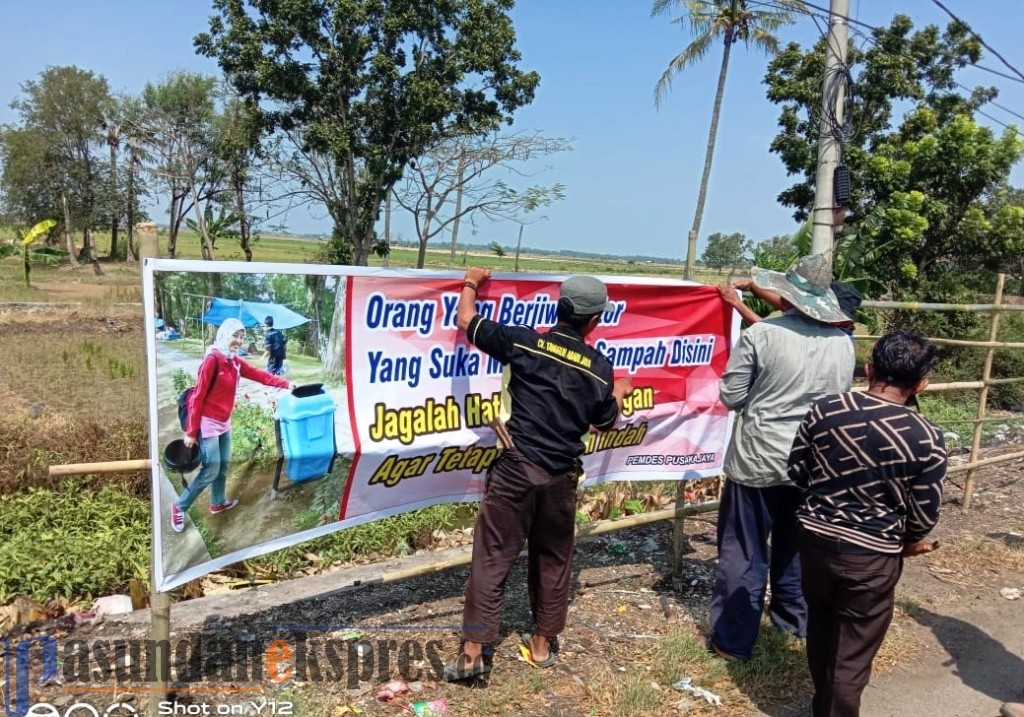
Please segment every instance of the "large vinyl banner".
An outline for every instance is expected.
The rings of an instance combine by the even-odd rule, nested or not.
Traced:
[[[482,497],[486,472],[500,450],[489,422],[508,413],[503,366],[468,343],[456,326],[456,309],[463,273],[377,270],[350,267],[152,260],[146,262],[146,313],[149,342],[154,509],[154,547],[159,590],[169,589],[217,568],[364,522],[445,502],[475,502]],[[607,276],[611,307],[588,340],[635,386],[614,429],[582,436],[585,486],[609,480],[680,480],[719,474],[732,419],[718,399],[718,382],[740,327],[714,288],[674,281]],[[554,325],[561,276],[495,275],[477,294],[477,312],[499,323],[531,326],[542,333]]]

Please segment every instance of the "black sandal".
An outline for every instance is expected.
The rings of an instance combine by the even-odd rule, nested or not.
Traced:
[[[528,650],[530,657],[530,662],[539,668],[550,668],[555,662],[555,638],[549,638],[549,654],[547,658],[539,662],[533,658],[532,647],[532,633],[525,632],[521,634],[521,644]]]
[[[483,654],[471,660],[465,653],[461,653],[457,658],[445,664],[442,677],[444,681],[449,682],[461,681],[489,673],[491,669],[491,664]]]

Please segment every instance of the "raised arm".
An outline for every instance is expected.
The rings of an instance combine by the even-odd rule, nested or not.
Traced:
[[[740,314],[742,319],[746,324],[751,325],[762,320],[762,318],[742,301],[734,285],[724,284],[716,286],[720,295],[724,302],[736,309]]]
[[[740,290],[750,292],[753,296],[766,302],[776,310],[782,311],[782,301],[780,295],[758,286],[750,279],[740,279],[733,281],[732,286]]]
[[[466,331],[476,313],[476,298],[479,287],[489,280],[491,273],[490,269],[475,267],[470,267],[467,271],[462,285],[457,308],[457,324],[459,330]]]

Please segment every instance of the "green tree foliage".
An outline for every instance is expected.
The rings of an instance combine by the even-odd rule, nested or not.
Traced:
[[[749,254],[753,247],[752,242],[741,233],[724,234],[719,232],[709,235],[701,260],[704,265],[721,271],[725,268],[738,267],[747,263]]]
[[[531,102],[540,76],[518,69],[520,58],[509,13],[514,0],[446,0],[442,2],[412,2],[408,0],[291,0],[287,3],[264,0],[213,0],[214,13],[208,31],[194,38],[198,53],[216,59],[242,100],[260,107],[265,131],[280,129],[296,133],[298,153],[325,159],[330,178],[316,195],[335,223],[332,245],[335,262],[350,254],[356,264],[365,265],[376,240],[374,228],[383,201],[409,163],[440,137],[456,132],[487,132],[510,120],[514,110]]]
[[[806,9],[801,0],[778,0],[775,6],[744,0],[654,0],[651,16],[680,14],[672,19],[673,24],[689,26],[693,41],[672,59],[656,84],[655,103],[659,106],[670,89],[674,76],[702,60],[711,48],[721,43],[722,53],[717,89],[713,105],[703,171],[693,223],[689,235],[687,251],[687,279],[691,276],[707,193],[732,46],[740,41],[770,55],[778,51],[778,39],[775,34],[780,28],[793,22],[793,13]]]
[[[203,206],[217,189],[220,178],[220,164],[217,160],[214,126],[216,116],[215,99],[216,81],[213,77],[189,72],[176,72],[158,84],[147,83],[141,95],[142,108],[140,133],[149,160],[143,163],[144,168],[166,195],[169,213],[167,255],[173,259],[176,253],[178,232],[189,213],[194,211],[201,229],[204,224]],[[204,258],[212,258],[212,246],[202,230]]]
[[[21,124],[0,129],[0,160],[4,164],[0,180],[5,214],[16,223],[30,225],[61,210],[63,199],[67,200],[73,228],[87,232],[102,222],[104,197],[110,184],[104,149],[105,136],[102,130],[102,119],[113,104],[106,78],[73,66],[49,67],[40,76],[21,85],[21,95],[10,104],[19,115]]]
[[[852,46],[849,60],[856,93],[849,110],[856,123],[856,134],[844,148],[844,159],[853,177],[852,215],[854,219],[843,232],[837,251],[848,265],[836,268],[837,275],[872,277],[879,289],[901,297],[928,300],[964,299],[980,286],[971,280],[979,270],[1018,265],[1023,235],[1020,206],[992,201],[993,193],[1005,187],[1011,169],[1024,152],[1024,143],[1014,128],[997,135],[973,121],[973,112],[996,94],[992,89],[978,88],[966,96],[959,91],[955,71],[980,59],[981,47],[967,28],[955,22],[942,31],[933,25],[915,32],[908,17],[897,16],[889,27],[874,31],[871,45],[865,51]],[[801,221],[812,205],[824,47],[820,42],[809,52],[792,43],[771,62],[766,78],[769,99],[782,106],[780,132],[771,145],[790,173],[804,178],[779,196]],[[901,119],[894,116],[897,104],[912,103]]]
[[[776,235],[757,244],[753,250],[753,265],[777,271],[785,271],[797,257],[797,253],[791,237],[787,235]]]

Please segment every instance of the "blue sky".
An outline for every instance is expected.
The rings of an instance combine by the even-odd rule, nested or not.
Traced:
[[[657,111],[653,102],[653,85],[672,56],[689,40],[686,32],[663,18],[651,19],[646,0],[522,0],[513,13],[525,68],[538,70],[542,79],[534,103],[517,114],[514,128],[571,138],[575,151],[550,158],[549,167],[533,181],[566,184],[567,198],[545,212],[547,219],[527,226],[523,245],[551,250],[562,249],[681,258],[696,200],[720,56],[717,47],[702,64],[678,77],[667,101]],[[115,92],[134,92],[178,68],[217,74],[216,64],[193,53],[192,36],[206,28],[211,9],[208,0],[177,0],[172,4],[150,0],[37,0],[27,3],[4,3],[0,36],[0,123],[17,120],[7,104],[19,94],[19,84],[38,75],[46,66],[72,64],[104,75]],[[776,195],[790,184],[779,160],[766,149],[776,130],[777,109],[765,99],[762,83],[766,59],[753,51],[733,54],[701,240],[714,231],[741,231],[757,241],[796,228],[787,210],[777,204]],[[1024,4],[1005,0],[952,0],[947,4],[1017,67],[1024,68],[1018,33],[1024,21]],[[886,24],[897,11],[911,15],[917,25],[946,22],[946,16],[929,0],[851,0],[851,16],[874,25]],[[959,76],[963,85],[990,84],[1000,88],[999,103],[1024,115],[1024,85],[968,68]],[[483,225],[476,237],[463,233],[464,241],[515,244],[517,224]],[[294,211],[287,218],[292,231],[307,233],[330,229],[318,212]],[[808,45],[818,33],[811,18],[802,16],[783,36]],[[406,238],[412,238],[411,222],[396,212],[392,226]],[[1008,123],[1015,119],[998,109],[989,108],[995,119]],[[1018,166],[1014,180],[1024,185],[1024,175]],[[984,64],[1000,67],[995,57],[986,57]]]

